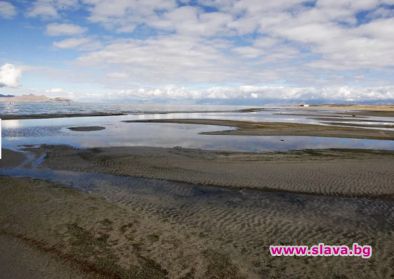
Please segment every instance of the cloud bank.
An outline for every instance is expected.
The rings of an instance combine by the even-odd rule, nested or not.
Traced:
[[[52,58],[48,67],[37,80],[48,80],[46,88],[57,87],[56,80],[67,91],[76,91],[81,87],[81,94],[89,95],[88,91],[104,98],[106,94],[129,97],[148,98],[189,98],[193,100],[202,99],[244,99],[257,100],[278,98],[300,100],[304,98],[328,100],[391,100],[394,86],[394,0],[312,0],[280,0],[272,1],[236,0],[112,0],[110,4],[105,0],[33,0],[17,6],[20,11],[13,12],[23,15],[27,22],[33,21],[44,37],[38,46],[49,48],[38,60]],[[9,17],[15,16],[8,12]]]
[[[281,101],[286,103],[297,102],[326,102],[342,100],[349,103],[362,101],[371,102],[383,102],[386,100],[394,100],[394,87],[355,88],[353,87],[326,87],[322,88],[310,87],[292,87],[250,86],[228,87],[215,87],[203,89],[191,89],[183,87],[171,86],[157,88],[139,88],[123,90],[113,93],[95,95],[93,94],[89,97],[96,98],[113,99],[117,98],[122,99],[139,99],[143,100],[156,99],[160,99],[174,101],[188,100],[192,102],[197,103],[202,101],[223,103],[228,101],[230,103],[244,100],[253,101],[257,103],[272,102],[277,102]]]

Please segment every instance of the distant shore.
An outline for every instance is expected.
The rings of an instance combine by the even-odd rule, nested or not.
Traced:
[[[36,95],[30,94],[28,95],[23,95],[19,96],[7,95],[0,96],[0,103],[34,103],[55,102],[63,102],[67,103],[72,101],[71,100],[66,98],[56,97],[50,97],[43,95]]]

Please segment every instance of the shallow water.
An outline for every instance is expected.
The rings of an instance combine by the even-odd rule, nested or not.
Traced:
[[[186,148],[197,148],[213,150],[226,150],[259,152],[270,151],[280,151],[304,149],[343,148],[357,148],[394,150],[394,141],[337,138],[293,136],[240,136],[218,135],[202,135],[201,132],[216,131],[230,128],[216,126],[158,123],[124,123],[119,121],[112,123],[100,123],[107,128],[101,131],[85,132],[70,131],[66,125],[62,126],[52,121],[52,126],[32,126],[13,128],[4,128],[3,133],[3,147],[16,149],[21,145],[62,144],[85,148],[98,147],[125,146],[140,146],[171,147],[180,146]]]
[[[315,112],[275,108],[254,112],[213,112],[165,113],[153,113],[113,116],[42,119],[8,120],[3,121],[3,147],[16,149],[20,145],[62,144],[85,148],[94,147],[129,146],[140,146],[171,147],[180,146],[186,148],[197,148],[213,150],[256,151],[283,151],[301,149],[341,148],[350,148],[373,149],[394,150],[394,141],[319,137],[291,136],[254,136],[202,135],[203,132],[226,130],[234,128],[218,126],[159,123],[125,123],[121,121],[128,120],[199,118],[257,121],[323,124],[324,121],[316,120]],[[86,132],[70,131],[68,128],[73,126],[103,126],[106,130]],[[394,121],[392,117],[364,117],[360,123],[366,125],[378,122],[366,122],[368,120],[391,124],[390,121]],[[333,111],[318,111],[322,116],[337,116]],[[187,107],[178,107],[179,111]],[[194,106],[195,110],[203,108]],[[218,107],[207,107],[212,110]],[[165,107],[169,109],[176,109],[173,107]],[[355,122],[360,118],[354,117]]]
[[[19,115],[42,114],[63,114],[84,113],[86,114],[95,112],[114,113],[131,113],[154,112],[185,111],[218,111],[233,110],[243,108],[242,106],[208,105],[168,105],[140,104],[120,103],[102,102],[104,103],[76,102],[53,102],[25,103],[24,102],[16,103],[0,102],[0,111],[2,115]]]

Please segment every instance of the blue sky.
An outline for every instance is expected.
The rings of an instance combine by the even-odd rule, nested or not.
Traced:
[[[258,101],[266,99],[303,100],[313,99],[355,101],[394,100],[394,0],[360,0],[356,1],[324,0],[311,1],[295,0],[260,1],[256,0],[80,0],[0,0],[0,93],[26,94],[31,93],[82,99],[187,99],[195,100],[208,99],[249,99]]]

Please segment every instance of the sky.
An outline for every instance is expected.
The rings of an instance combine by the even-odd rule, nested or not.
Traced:
[[[0,94],[44,94],[48,96],[71,98],[77,100],[98,100],[189,101],[199,103],[263,103],[268,100],[306,102],[394,102],[394,0],[269,0],[25,0],[0,0]]]

